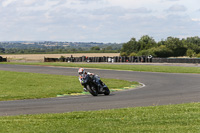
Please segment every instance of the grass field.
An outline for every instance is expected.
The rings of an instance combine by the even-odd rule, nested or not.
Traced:
[[[47,132],[60,133],[60,132],[65,133],[81,133],[91,133],[95,132],[102,133],[121,133],[128,132],[126,133],[139,132],[158,133],[162,132],[173,133],[200,133],[200,103],[188,103],[190,104],[168,105],[163,106],[141,107],[120,109],[106,110],[82,112],[76,112],[57,114],[48,114],[28,115],[14,116],[0,117],[0,132],[18,133],[25,132],[32,132],[43,133]],[[79,82],[78,81],[77,77],[69,76],[64,76],[54,75],[40,74],[23,73],[11,72],[0,71],[0,81],[1,87],[3,83],[4,88],[6,85],[12,86],[5,89],[0,88],[0,92],[8,92],[7,96],[11,94],[15,95],[12,98],[19,95],[21,99],[22,92],[19,94],[15,94],[16,93],[14,88],[18,88],[17,90],[23,91],[27,87],[33,89],[30,93],[34,94],[39,90],[38,96],[42,93],[46,95],[50,92],[52,98],[57,94],[64,93],[68,90],[65,85],[74,86],[71,84],[66,82],[67,78],[69,78],[75,82]],[[186,67],[164,66],[155,66],[133,65],[120,65],[90,64],[64,63],[40,63],[35,65],[49,65],[71,67],[102,68],[101,69],[127,70],[132,71],[160,72],[173,73],[200,73],[200,68],[196,67]],[[111,88],[119,87],[120,83],[122,83],[121,86],[127,86],[134,83],[123,81],[124,83],[118,80],[106,79],[102,79],[110,86],[114,86]],[[77,83],[77,89],[82,91],[82,87]],[[52,89],[53,91],[55,87],[58,90],[55,92],[48,91]],[[70,93],[74,92],[73,88],[69,88]],[[26,84],[24,86],[24,82],[19,82],[19,80],[25,80]],[[49,83],[54,81],[58,81],[58,84]],[[36,79],[36,84],[33,84],[33,79]],[[2,97],[6,100],[9,97]],[[32,65],[34,64],[28,63],[24,63],[26,64]],[[31,76],[30,80],[26,78]],[[45,90],[41,92],[39,91],[44,89]],[[112,84],[108,81],[111,80]],[[43,87],[40,86],[44,83]],[[42,97],[47,97],[43,95]],[[52,79],[57,78],[54,80]],[[50,95],[46,96],[49,97]]]
[[[5,100],[10,100],[27,99],[40,98],[55,97],[60,94],[64,94],[79,93],[83,91],[82,87],[80,84],[77,76],[72,76],[54,75],[42,74],[30,73],[14,72],[4,71],[0,71],[0,101]],[[102,79],[102,80],[110,89],[113,88],[118,88],[127,87],[133,84],[137,84],[139,83],[121,80],[113,79]]]
[[[189,104],[171,105],[161,106],[145,107],[129,108],[121,109],[105,110],[97,111],[79,112],[75,112],[59,114],[50,114],[32,115],[14,116],[4,117],[0,117],[0,132],[19,133],[26,132],[33,133],[31,132],[44,133],[50,132],[55,133],[97,133],[122,133],[145,132],[155,133],[159,132],[176,133],[200,133],[200,103],[191,103]]]
[[[156,72],[173,73],[189,73],[200,74],[200,67],[193,67],[175,66],[161,66],[143,65],[128,65],[122,64],[124,65],[110,64],[97,64],[79,63],[62,63],[60,62],[50,63],[44,62],[46,63],[0,63],[3,64],[10,64],[33,65],[40,65],[55,66],[72,67],[77,67],[92,68],[105,69],[122,70],[134,71],[151,72]]]

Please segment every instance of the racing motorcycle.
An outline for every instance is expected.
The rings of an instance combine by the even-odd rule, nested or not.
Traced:
[[[86,88],[89,93],[90,91],[90,94],[94,96],[98,96],[98,94],[100,94],[109,95],[110,93],[110,91],[108,87],[101,81],[97,75],[85,75],[87,76],[81,79],[81,84]],[[102,87],[103,85],[103,87],[104,88],[100,87],[100,83]]]

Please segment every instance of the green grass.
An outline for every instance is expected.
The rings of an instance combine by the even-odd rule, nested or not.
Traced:
[[[105,69],[122,70],[134,71],[151,72],[156,72],[173,73],[191,73],[200,74],[200,67],[192,67],[174,66],[161,66],[143,65],[130,65],[122,64],[124,65],[108,64],[96,64],[78,63],[65,63],[58,62],[54,63],[0,63],[1,64],[13,64],[30,65],[48,65],[55,66],[72,67],[76,67],[93,68]]]
[[[165,132],[172,133],[176,132],[181,133],[200,133],[200,103],[189,103],[191,104],[169,105],[161,106],[143,107],[119,109],[82,112],[76,112],[57,114],[22,115],[20,116],[6,116],[0,117],[0,132],[19,133],[25,132],[26,133],[32,132],[43,133],[48,132],[59,133],[64,132],[69,133],[71,132],[76,133],[93,132],[104,133],[145,132],[150,132],[154,133],[159,132]],[[39,98],[54,97],[58,94],[62,94],[78,92],[82,92],[82,87],[79,83],[77,76],[68,76],[56,75],[40,74],[28,73],[14,72],[0,71],[0,100],[11,100],[20,99]],[[98,68],[105,69],[125,70],[136,71],[158,72],[177,73],[200,73],[200,68],[196,67],[151,66],[137,65],[116,65],[94,64],[59,63],[39,63],[36,65],[48,65],[72,67]],[[135,83],[121,80],[109,79],[101,79],[111,88],[119,88],[131,85]],[[27,64],[34,65],[30,63],[24,63]]]
[[[48,133],[46,132],[59,133],[71,133],[69,132],[78,133],[121,133],[144,132],[148,132],[154,133],[158,132],[177,133],[200,133],[200,103],[189,103],[191,104],[169,105],[163,106],[141,107],[120,109],[106,110],[97,111],[79,112],[75,112],[59,114],[50,114],[30,115],[16,116],[0,117],[0,132],[19,133],[26,132]]]
[[[54,75],[43,74],[31,73],[13,72],[7,71],[0,71],[0,101],[7,100],[29,99],[42,98],[55,97],[60,94],[64,94],[79,93],[83,91],[83,87],[79,84],[78,76],[74,76]],[[102,79],[102,81],[106,83],[109,88],[119,88],[129,86],[133,84],[137,84],[139,83],[121,80],[113,79]]]

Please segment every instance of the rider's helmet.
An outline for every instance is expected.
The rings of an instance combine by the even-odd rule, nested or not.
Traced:
[[[78,73],[80,74],[78,75],[83,75],[85,72],[84,68],[79,68]]]

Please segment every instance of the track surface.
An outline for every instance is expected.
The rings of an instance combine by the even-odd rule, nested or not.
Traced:
[[[173,74],[161,73],[141,72],[119,71],[107,70],[103,70],[87,69],[88,71],[93,72],[99,75],[104,78],[113,78],[126,80],[133,81],[138,81],[143,83],[147,86],[139,89],[117,92],[111,93],[111,96],[103,96],[94,97],[90,95],[78,96],[69,96],[57,98],[35,99],[29,100],[7,101],[0,101],[0,116],[10,115],[29,114],[52,113],[59,113],[75,111],[84,111],[93,110],[108,109],[128,107],[147,106],[173,104],[187,103],[192,102],[200,102],[200,74]],[[73,75],[77,76],[77,68],[52,67],[36,66],[32,66],[10,65],[0,64],[0,70],[25,72],[40,73],[63,75]]]

